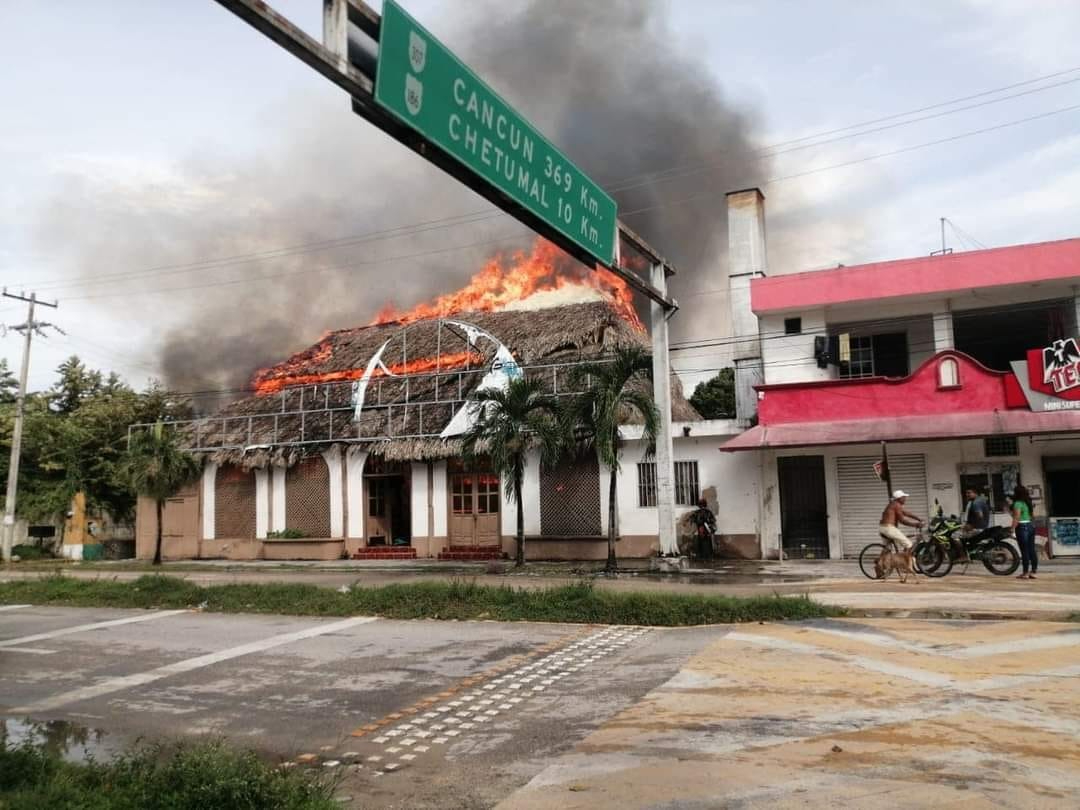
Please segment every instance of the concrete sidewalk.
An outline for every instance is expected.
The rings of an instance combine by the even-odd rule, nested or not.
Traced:
[[[632,810],[720,807],[771,808],[1074,808],[1080,805],[1080,755],[1075,744],[1080,728],[1080,629],[1071,624],[871,620],[762,625],[731,632],[702,649],[672,679],[608,722],[497,806],[501,810],[535,810],[610,807]]]
[[[599,577],[596,563],[529,563],[522,572],[503,565],[493,574],[486,564],[452,565],[426,561],[403,563],[344,561],[329,563],[291,563],[203,561],[170,562],[158,567],[125,563],[70,563],[60,566],[17,566],[0,570],[0,581],[39,577],[57,570],[77,578],[131,580],[152,572],[181,577],[201,585],[282,582],[334,587],[345,585],[375,586],[417,582],[471,579],[486,585],[531,588],[552,587],[588,579],[601,589],[619,592],[725,595],[729,596],[808,595],[821,602],[845,608],[860,616],[1061,619],[1080,613],[1080,560],[1069,558],[1042,562],[1038,580],[1019,580],[1014,577],[997,577],[973,566],[940,579],[921,578],[903,585],[896,578],[881,583],[865,578],[854,561],[775,562],[722,562],[708,568],[677,575],[649,574],[640,563],[631,570],[628,565],[616,578]]]

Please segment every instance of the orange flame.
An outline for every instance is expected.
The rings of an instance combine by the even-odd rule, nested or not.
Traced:
[[[633,294],[626,282],[603,268],[592,269],[578,263],[547,240],[537,238],[530,251],[518,251],[509,256],[500,254],[488,260],[463,288],[402,312],[387,304],[369,325],[407,324],[422,320],[446,317],[465,312],[500,310],[523,302],[540,293],[564,293],[558,297],[566,303],[599,294],[609,302],[619,315],[639,330],[645,330],[633,306]],[[333,344],[328,335],[314,346],[294,355],[284,362],[255,372],[251,385],[257,395],[275,394],[286,387],[358,380],[363,374],[363,367],[315,374],[309,369],[325,364],[333,355]],[[413,374],[445,369],[450,370],[483,363],[485,358],[474,352],[462,352],[435,358],[423,358],[389,366],[392,374]]]
[[[626,282],[603,268],[591,269],[576,262],[547,240],[538,237],[529,252],[518,251],[507,257],[500,254],[487,261],[481,270],[472,277],[467,285],[458,291],[440,296],[430,302],[419,304],[407,311],[399,311],[391,305],[385,306],[370,324],[377,325],[392,323],[408,324],[416,321],[450,316],[461,312],[498,310],[525,300],[538,293],[567,290],[567,302],[573,302],[573,289],[598,292],[611,303],[620,315],[640,330],[645,330],[633,306],[633,294]]]
[[[357,380],[363,376],[364,368],[318,373],[302,373],[296,371],[295,356],[281,365],[257,371],[252,383],[255,394],[261,396],[276,393],[287,387]],[[484,356],[474,352],[459,352],[448,354],[442,354],[440,358],[422,358],[390,365],[388,373],[395,375],[418,374],[437,371],[460,369],[469,366],[481,366],[485,361]],[[386,375],[379,367],[372,373],[372,379]]]

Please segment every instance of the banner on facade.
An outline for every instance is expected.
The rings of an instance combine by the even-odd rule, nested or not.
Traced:
[[[1012,370],[1031,410],[1042,412],[1070,410],[1080,410],[1080,347],[1075,338],[1054,340],[1050,346],[1028,351],[1026,360],[1011,362]]]

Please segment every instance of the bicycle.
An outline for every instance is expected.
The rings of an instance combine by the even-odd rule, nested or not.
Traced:
[[[926,539],[921,526],[911,538],[912,543],[914,567],[917,573],[924,573],[923,564],[927,565],[935,569],[939,569],[944,561],[942,558],[946,556],[939,545]],[[886,543],[881,541],[868,544],[861,551],[859,557],[859,563],[862,573],[868,578],[875,580],[879,579],[876,562],[882,554],[890,551],[895,552],[899,551],[895,541],[890,540]]]

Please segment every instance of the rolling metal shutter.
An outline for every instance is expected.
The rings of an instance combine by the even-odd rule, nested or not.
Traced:
[[[887,503],[885,484],[874,474],[873,465],[879,460],[879,456],[837,457],[840,531],[844,557],[856,557],[865,545],[877,540],[880,517]],[[898,488],[910,493],[905,509],[925,519],[928,515],[928,501],[924,455],[889,455],[889,462],[893,489]],[[914,530],[904,527],[906,533],[911,534]]]

